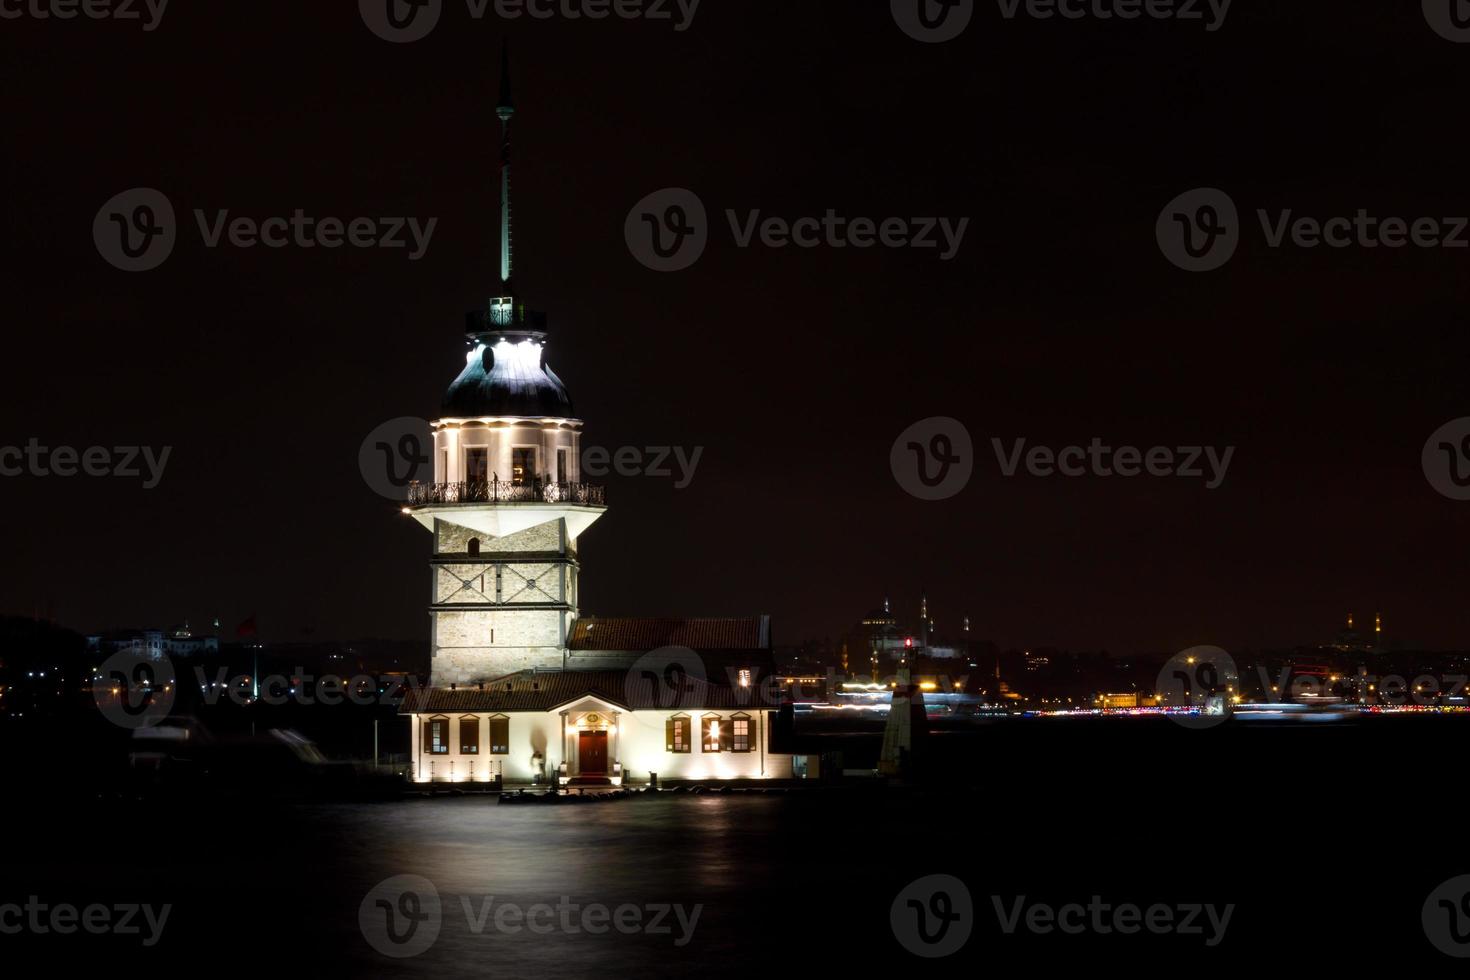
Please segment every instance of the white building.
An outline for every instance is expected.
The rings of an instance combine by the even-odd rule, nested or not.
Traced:
[[[214,633],[196,635],[186,623],[167,631],[156,629],[120,630],[86,636],[87,649],[101,659],[122,652],[144,659],[161,660],[166,656],[185,658],[219,652],[218,622],[214,621]]]
[[[412,723],[414,778],[419,781],[536,781],[605,785],[650,778],[788,778],[792,756],[771,753],[771,727],[780,704],[767,621],[763,618],[717,620],[587,620],[579,618],[579,539],[606,511],[603,489],[581,483],[579,464],[581,426],[564,385],[546,363],[545,319],[519,302],[512,283],[509,132],[513,110],[507,73],[502,82],[501,249],[500,289],[484,311],[469,315],[467,363],[444,397],[443,416],[434,422],[434,483],[412,486],[405,511],[432,533],[431,688],[412,695],[402,708]]]

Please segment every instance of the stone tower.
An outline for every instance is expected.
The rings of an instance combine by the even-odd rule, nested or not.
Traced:
[[[513,287],[510,188],[510,125],[514,110],[507,57],[503,55],[502,92],[496,112],[501,123],[499,288],[484,309],[468,314],[466,334],[469,349],[464,368],[444,396],[441,417],[432,422],[434,483],[412,485],[406,511],[433,533],[431,604],[432,686],[474,685],[523,669],[562,669],[571,625],[578,615],[578,537],[605,511],[603,489],[579,482],[581,424],[565,387],[546,362],[546,318],[521,304]]]

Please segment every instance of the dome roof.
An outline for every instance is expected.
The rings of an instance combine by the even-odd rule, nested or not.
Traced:
[[[544,347],[538,340],[524,339],[517,342],[502,340],[494,344],[480,344],[468,355],[466,367],[448,389],[443,401],[445,417],[466,418],[493,416],[573,418],[573,405],[565,386],[544,361]]]

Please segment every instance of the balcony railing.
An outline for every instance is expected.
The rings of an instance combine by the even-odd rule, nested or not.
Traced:
[[[605,487],[576,483],[550,483],[537,480],[518,484],[508,481],[490,481],[425,484],[416,482],[410,484],[407,503],[411,506],[467,504],[554,503],[596,506],[605,506]]]

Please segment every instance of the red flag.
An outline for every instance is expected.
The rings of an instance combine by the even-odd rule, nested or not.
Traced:
[[[253,614],[237,626],[236,630],[237,636],[241,638],[252,637],[257,636],[256,616]]]

